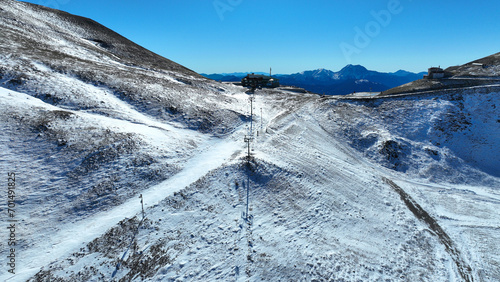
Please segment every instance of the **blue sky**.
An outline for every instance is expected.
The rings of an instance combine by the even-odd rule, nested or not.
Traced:
[[[445,67],[462,64],[499,52],[500,42],[499,1],[489,0],[482,1],[444,0],[439,1],[423,0],[354,0],[350,1],[322,0],[302,1],[286,0],[146,0],[142,1],[132,0],[111,1],[103,0],[39,0],[30,2],[47,6],[91,18],[150,50],[200,73],[211,73],[256,71],[268,71],[271,66],[274,73],[292,73],[320,68],[337,71],[348,64],[360,64],[372,70],[391,72],[401,69],[417,72],[423,71],[432,66]]]

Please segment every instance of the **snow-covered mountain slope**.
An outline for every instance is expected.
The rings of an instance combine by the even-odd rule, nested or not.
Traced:
[[[463,65],[450,67],[444,70],[445,74],[445,78],[433,79],[421,79],[398,86],[388,90],[383,91],[381,95],[396,95],[404,93],[412,93],[430,91],[434,91],[450,89],[457,89],[477,86],[500,85],[500,53],[496,53],[496,54],[485,57]]]
[[[493,77],[500,78],[500,52],[489,56],[488,56],[460,66],[451,67],[446,70],[456,76],[463,77]]]
[[[26,213],[19,211],[16,215],[21,223],[18,232],[22,235],[18,241],[22,267],[26,269],[65,254],[67,250],[77,247],[81,241],[90,241],[127,216],[133,217],[140,210],[140,206],[131,207],[140,191],[146,203],[152,204],[195,181],[211,170],[218,167],[240,147],[230,138],[225,142],[219,142],[192,130],[180,129],[152,120],[141,123],[134,123],[87,113],[64,111],[25,94],[0,89],[4,139],[2,143],[4,170],[15,172],[22,192],[18,191],[19,209],[26,209]],[[62,141],[44,142],[44,132],[34,136],[35,126],[46,126],[49,135],[51,131],[63,132],[68,137]],[[23,119],[37,122],[53,115],[57,118],[44,124],[29,125],[15,119]],[[48,249],[44,256],[39,256],[39,249]],[[76,146],[83,156],[73,154]],[[169,179],[156,186],[151,185],[165,179]],[[38,147],[32,148],[26,147],[30,143]]]
[[[137,215],[128,217],[91,242],[82,242],[38,273],[32,281],[75,280],[248,280],[361,280],[430,281],[493,280],[500,277],[496,266],[499,260],[496,242],[500,238],[499,221],[499,179],[467,164],[446,147],[430,147],[445,159],[429,163],[425,156],[429,154],[424,147],[425,134],[432,134],[432,130],[420,129],[408,146],[414,157],[408,165],[413,169],[406,173],[391,170],[368,158],[372,149],[358,146],[365,141],[364,136],[351,133],[344,123],[355,120],[354,125],[371,125],[373,138],[410,139],[408,130],[397,120],[387,118],[402,113],[401,106],[404,101],[407,116],[413,110],[437,112],[424,127],[439,123],[439,118],[452,103],[454,95],[448,96],[438,93],[429,97],[407,97],[403,99],[375,99],[370,102],[341,99],[329,99],[286,93],[264,91],[256,94],[256,108],[262,108],[264,116],[256,118],[255,126],[258,132],[253,145],[254,160],[248,165],[239,157],[233,158],[190,185],[147,209],[145,222],[140,223],[139,200],[135,200]],[[254,218],[250,226],[240,218],[245,209],[247,187],[249,187],[250,213]],[[372,142],[380,147],[380,156],[385,158],[384,141]],[[93,218],[97,222],[110,217],[107,212]],[[477,93],[469,92],[469,101],[478,98]],[[418,114],[410,122],[427,119]],[[372,104],[367,111],[365,103]],[[426,170],[430,164],[435,170]],[[373,118],[375,109],[379,114]]]
[[[250,104],[244,88],[215,83],[165,59],[155,67],[147,52],[95,23],[79,28],[84,19],[26,3],[7,0],[0,2],[0,29],[10,40],[0,42],[0,172],[16,174],[15,239],[15,275],[1,268],[1,281],[258,281],[332,280],[339,281],[499,281],[500,200],[498,87],[480,87],[403,96],[366,98],[326,97],[275,90],[257,90],[254,96],[252,158],[247,163],[244,137],[250,133]],[[0,206],[1,238],[11,237],[8,227],[9,213],[4,205]],[[10,262],[8,240],[0,240],[0,265]],[[241,212],[245,212],[248,194],[250,220],[244,220]],[[102,42],[87,43],[88,32]],[[146,217],[142,219],[141,193]]]
[[[320,121],[324,129],[333,133],[364,153],[365,156],[392,169],[432,180],[478,183],[489,180],[483,176],[482,171],[500,178],[500,152],[496,149],[500,144],[499,112],[497,108],[500,101],[500,86],[486,86],[423,93],[419,95],[406,95],[384,99],[360,99],[347,102],[340,100],[319,107],[328,117],[328,122]],[[329,121],[341,121],[333,123]]]
[[[0,43],[1,55],[0,78],[6,87],[28,93],[48,103],[70,109],[87,109],[114,117],[122,118],[127,112],[121,113],[121,109],[115,109],[117,102],[123,102],[161,120],[176,120],[194,129],[223,132],[241,116],[231,111],[214,105],[220,99],[219,93],[224,90],[201,76],[175,63],[150,52],[91,20],[27,3],[8,0],[2,2],[0,13],[0,26],[4,39]],[[101,94],[111,98],[103,100]],[[203,115],[196,114],[203,111]]]

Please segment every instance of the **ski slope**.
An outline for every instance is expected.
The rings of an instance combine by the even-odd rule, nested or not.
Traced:
[[[95,22],[79,17],[17,1],[5,0],[0,3],[0,29],[10,40],[0,41],[0,170],[16,172],[16,234],[17,274],[12,275],[2,266],[0,278],[9,281],[276,281],[500,281],[500,246],[500,165],[499,86],[482,86],[389,97],[354,95],[349,97],[325,96],[274,89],[257,89],[250,104],[245,88],[210,81],[173,62],[152,53]],[[0,265],[7,265],[7,240],[0,240]],[[244,136],[252,136],[250,161],[246,159]],[[9,221],[4,205],[0,205],[0,222]],[[142,222],[140,194],[145,202],[146,218]],[[9,229],[1,227],[0,238],[8,238]],[[241,218],[248,208],[252,221]]]
[[[37,243],[37,247],[19,253],[18,256],[21,258],[19,262],[20,268],[15,276],[6,275],[0,278],[6,281],[23,281],[28,279],[38,272],[40,268],[49,262],[68,255],[77,251],[87,243],[104,233],[110,228],[117,224],[124,219],[140,215],[141,211],[140,201],[138,197],[134,197],[121,205],[105,212],[100,213],[80,221],[77,221],[60,227],[61,230],[50,236],[51,240]],[[185,168],[170,179],[158,185],[146,189],[141,193],[146,207],[157,205],[161,200],[172,195],[188,186],[206,174],[211,170],[215,169],[230,160],[231,156],[236,153],[241,149],[241,145],[231,140],[226,140],[218,141],[211,140],[204,147],[199,155],[187,161]]]
[[[62,225],[56,233],[50,235],[49,240],[37,241],[36,246],[19,252],[19,269],[15,277],[6,272],[0,279],[7,281],[23,281],[33,276],[43,266],[49,262],[68,255],[76,251],[95,238],[106,232],[110,228],[126,218],[131,218],[141,213],[140,203],[137,195],[121,205],[87,218]],[[230,136],[223,139],[213,138],[204,141],[193,157],[187,160],[182,170],[164,182],[145,189],[141,192],[146,207],[157,205],[163,199],[185,188],[212,170],[217,168],[234,158],[242,150],[242,143]],[[1,97],[6,99],[31,100],[32,104],[44,105],[40,102],[28,96],[1,88],[0,93]],[[128,126],[129,130],[138,131],[146,134],[149,132]],[[151,123],[156,127],[165,128],[164,124]],[[118,127],[121,121],[114,121]],[[166,130],[172,131],[172,127]]]
[[[64,132],[80,132],[74,129],[90,124],[115,132],[133,132],[150,154],[159,156],[163,151],[154,148],[182,147],[188,141],[196,145],[189,151],[179,151],[172,160],[182,166],[165,181],[123,195],[123,201],[104,210],[90,211],[83,216],[73,216],[62,209],[52,209],[45,219],[46,227],[29,220],[28,214],[21,213],[25,227],[19,249],[18,274],[3,273],[1,278],[10,280],[53,279],[79,280],[75,275],[85,273],[90,280],[108,279],[118,263],[122,265],[114,279],[131,279],[147,271],[152,272],[141,279],[228,280],[293,279],[299,277],[354,280],[412,279],[431,281],[487,279],[499,275],[494,266],[498,259],[495,242],[500,234],[498,229],[500,196],[497,187],[499,180],[461,162],[453,162],[451,147],[439,148],[431,144],[419,145],[426,138],[414,133],[432,131],[380,123],[374,116],[386,119],[396,112],[412,114],[406,121],[416,124],[421,115],[409,109],[412,103],[432,109],[433,116],[427,122],[438,121],[455,106],[450,102],[417,98],[407,101],[408,110],[396,99],[379,100],[385,114],[372,115],[362,103],[345,100],[318,100],[317,96],[263,90],[255,94],[252,153],[255,159],[254,168],[248,172],[241,158],[247,151],[242,137],[249,134],[249,120],[234,132],[223,137],[211,137],[198,132],[162,122],[131,110],[126,119],[105,116],[95,113],[62,109],[20,92],[1,89],[0,104],[5,113],[28,116],[36,112],[72,111],[74,118],[69,122],[58,121],[52,125]],[[352,131],[351,126],[377,134],[384,140],[402,140],[415,146],[405,150],[432,148],[446,159],[428,159],[420,163],[415,159],[406,173],[389,168],[376,153],[381,144],[373,141],[367,145],[355,138],[364,139],[367,133],[358,134]],[[108,242],[130,242],[131,229],[141,214],[139,194],[143,194],[147,221],[132,242],[139,248],[120,260],[125,250],[121,243],[115,247]],[[476,106],[492,103],[494,95],[468,93],[464,107],[477,120]],[[140,260],[154,260],[159,254],[144,255],[166,247],[169,263],[152,263],[149,268],[136,269],[129,263]],[[230,94],[239,111],[248,112],[248,96],[235,87]],[[250,226],[240,218],[246,203],[245,185],[250,185],[250,212],[254,223]],[[458,177],[449,182],[443,170],[434,170],[431,179],[425,168],[431,164],[452,168]],[[491,130],[489,120],[474,123],[477,135]],[[28,197],[22,201],[34,211],[40,209]],[[2,164],[15,163],[16,154],[8,155]],[[401,191],[411,199],[411,206],[402,200]],[[85,140],[89,137],[77,135],[67,139],[70,144],[75,138]],[[456,140],[478,139],[461,136],[455,131]],[[439,226],[437,233],[428,222],[436,222]],[[426,214],[432,221],[423,220],[418,214]],[[485,138],[481,142],[497,142],[497,139]],[[9,137],[4,144],[17,145]],[[422,212],[414,213],[412,206],[418,206]],[[173,245],[164,245],[166,235]],[[482,110],[483,117],[495,113]],[[479,161],[487,156],[475,155]],[[333,104],[334,111],[324,106]],[[466,181],[453,184],[458,178]],[[397,103],[397,107],[382,104]],[[85,270],[92,266],[94,271]]]
[[[317,97],[264,92],[255,94],[255,112],[262,108],[262,116],[256,115],[254,121],[255,137],[251,150],[255,159],[248,169],[241,157],[246,151],[242,136],[249,133],[246,126],[223,139],[209,138],[198,147],[198,154],[188,160],[183,169],[165,182],[142,191],[146,206],[146,224],[138,230],[134,240],[130,241],[140,218],[140,201],[136,195],[117,207],[69,224],[54,235],[54,239],[21,255],[30,257],[45,251],[47,256],[30,261],[24,273],[16,278],[77,280],[83,274],[86,280],[120,279],[141,281],[172,280],[290,280],[307,277],[318,279],[373,280],[469,281],[494,279],[499,274],[493,266],[498,260],[495,243],[499,236],[499,213],[500,197],[496,184],[498,179],[486,176],[482,184],[455,184],[448,182],[432,182],[416,174],[406,174],[380,165],[349,144],[326,129]],[[246,209],[246,186],[250,188],[250,210],[253,220],[250,225],[240,217]],[[86,235],[77,240],[63,240],[81,232]],[[135,247],[121,260],[130,242]],[[248,96],[235,93],[235,98],[245,101]],[[111,275],[119,262],[121,266],[113,279]],[[109,242],[122,242],[115,246]],[[33,276],[40,266],[42,270]],[[139,262],[146,264],[138,268]]]

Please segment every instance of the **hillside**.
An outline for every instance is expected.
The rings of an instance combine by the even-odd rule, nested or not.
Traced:
[[[410,93],[452,89],[457,89],[471,87],[478,87],[486,85],[500,85],[500,53],[498,53],[493,55],[464,64],[465,65],[450,67],[445,69],[446,77],[442,79],[421,79],[402,85],[393,88],[382,92],[381,95],[395,95],[403,93]]]
[[[217,83],[152,53],[92,21],[55,10],[21,2],[6,0],[0,2],[0,32],[10,39],[0,42],[0,169],[4,175],[15,173],[15,180],[4,180],[15,184],[14,208],[0,212],[1,224],[15,224],[15,231],[2,227],[0,234],[4,238],[15,236],[15,246],[8,246],[8,240],[0,240],[2,270],[1,281],[268,281],[320,280],[353,281],[499,281],[500,199],[500,169],[498,116],[500,87],[492,86],[428,92],[424,94],[369,98],[300,94],[283,90],[262,89],[249,96],[242,87]],[[245,136],[254,136],[248,157]],[[15,249],[15,264],[9,266],[11,249]],[[253,120],[248,98],[253,97]]]
[[[485,57],[460,66],[452,67],[448,68],[447,71],[458,77],[489,77],[500,78],[500,53],[497,53],[490,56]]]

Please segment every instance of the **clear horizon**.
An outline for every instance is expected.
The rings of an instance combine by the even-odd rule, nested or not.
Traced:
[[[498,52],[500,28],[497,18],[500,2],[438,1],[387,0],[342,2],[321,0],[311,1],[216,0],[196,1],[142,1],[125,0],[118,2],[90,0],[86,1],[66,0],[33,0],[28,2],[46,6],[93,19],[140,45],[158,54],[200,73],[267,72],[271,66],[274,73],[287,74],[322,68],[337,71],[349,64],[362,65],[368,69],[383,72],[395,72],[401,69],[417,73],[433,66],[447,67],[466,63]]]

